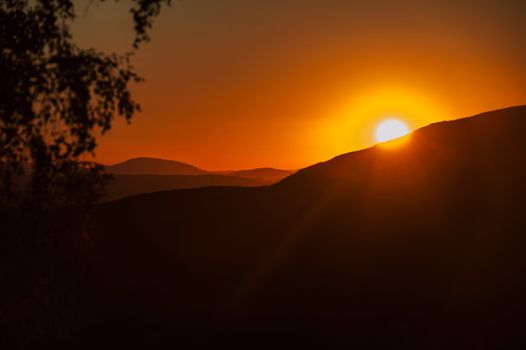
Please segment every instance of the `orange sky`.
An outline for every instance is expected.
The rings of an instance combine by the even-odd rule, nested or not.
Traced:
[[[100,143],[96,159],[103,163],[112,163],[138,156],[149,156],[184,161],[209,170],[261,167],[300,168],[346,152],[369,146],[374,142],[374,128],[381,119],[396,117],[406,121],[412,129],[440,120],[466,116],[489,110],[526,103],[526,5],[525,1],[377,0],[181,0],[166,8],[155,24],[151,43],[143,47],[133,62],[147,82],[132,88],[144,110],[129,125],[118,120],[113,129]],[[84,0],[79,2],[75,32],[80,45],[121,52],[129,47],[132,34],[127,1],[93,4],[87,9]]]

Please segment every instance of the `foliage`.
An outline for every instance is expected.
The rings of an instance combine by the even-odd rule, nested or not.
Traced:
[[[130,84],[142,81],[131,64],[130,59],[143,43],[149,40],[148,31],[163,4],[169,4],[171,0],[132,0],[131,14],[134,21],[135,38],[128,53],[120,55],[81,48],[74,43],[71,31],[71,25],[75,18],[74,0],[0,0],[0,206],[16,206],[28,201],[42,207],[61,207],[71,205],[80,205],[92,202],[102,194],[105,177],[101,166],[86,160],[88,155],[93,154],[97,145],[96,138],[98,133],[104,134],[110,129],[115,116],[120,116],[129,121],[141,108],[130,94]]]

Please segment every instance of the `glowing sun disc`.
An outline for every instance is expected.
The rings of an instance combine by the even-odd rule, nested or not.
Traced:
[[[377,126],[375,134],[375,138],[377,142],[385,142],[399,138],[404,136],[409,133],[409,129],[406,124],[396,119],[389,119],[384,121]]]

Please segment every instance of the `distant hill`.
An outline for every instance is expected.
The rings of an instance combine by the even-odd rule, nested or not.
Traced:
[[[209,173],[206,171],[198,168],[189,164],[171,160],[166,160],[154,158],[140,157],[142,158],[133,158],[117,164],[111,165],[106,167],[106,171],[111,174],[126,175],[203,175]]]
[[[514,107],[454,121],[437,123],[415,131],[404,145],[392,148],[380,146],[345,154],[296,172],[273,186],[252,188],[224,187],[177,190],[141,195],[97,206],[92,214],[94,219],[91,238],[99,252],[97,275],[101,298],[87,318],[93,321],[84,339],[134,345],[162,344],[190,348],[215,348],[227,345],[229,349],[263,348],[444,349],[486,349],[517,348],[523,340],[523,322],[526,317],[526,274],[524,214],[526,210],[526,107]]]

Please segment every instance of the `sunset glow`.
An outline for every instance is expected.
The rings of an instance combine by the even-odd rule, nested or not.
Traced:
[[[145,50],[135,57],[134,63],[147,82],[132,88],[144,111],[129,124],[119,121],[107,137],[101,138],[96,159],[103,163],[113,163],[134,157],[146,156],[184,161],[206,169],[239,169],[266,166],[297,169],[342,153],[369,147],[376,143],[375,132],[377,125],[390,116],[401,116],[411,131],[434,122],[472,115],[485,111],[524,103],[526,99],[526,48],[522,4],[515,9],[503,2],[477,2],[477,12],[461,2],[411,2],[410,6],[400,1],[377,3],[368,1],[330,1],[326,2],[233,0],[221,1],[176,1],[160,15],[151,33],[152,39]],[[130,46],[131,34],[126,1],[99,3],[80,15],[75,32],[81,45],[111,51],[124,51]]]
[[[526,267],[524,214],[526,210],[526,0],[0,0],[0,275],[0,316],[2,349],[65,348],[158,348],[247,350],[260,348],[311,349],[523,349],[526,284],[521,283]]]

